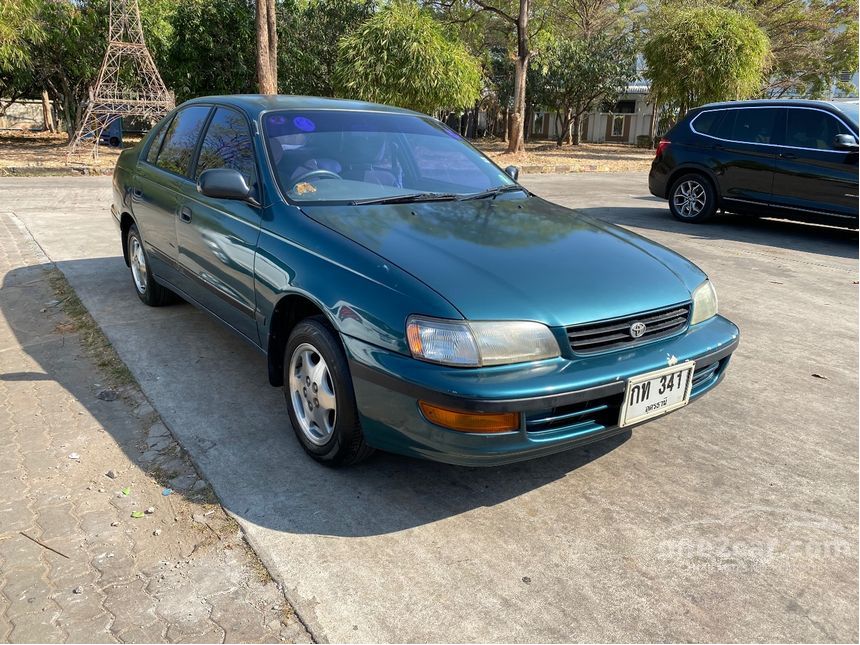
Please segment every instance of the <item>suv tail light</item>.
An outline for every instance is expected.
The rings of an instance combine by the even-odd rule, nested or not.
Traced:
[[[665,149],[669,146],[670,142],[669,139],[661,138],[656,148],[655,159],[660,159]]]

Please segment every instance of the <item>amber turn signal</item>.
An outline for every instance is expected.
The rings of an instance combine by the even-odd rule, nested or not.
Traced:
[[[432,405],[423,401],[419,401],[419,406],[424,416],[432,423],[457,431],[469,433],[497,433],[513,431],[519,428],[520,422],[519,413],[486,413],[458,411]]]

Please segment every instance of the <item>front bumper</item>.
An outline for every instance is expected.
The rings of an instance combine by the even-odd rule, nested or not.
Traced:
[[[665,367],[672,361],[696,360],[692,401],[719,384],[740,338],[737,326],[719,315],[688,330],[681,335],[632,348],[574,359],[562,358],[526,364],[477,369],[450,368],[423,362],[344,336],[362,427],[368,443],[382,450],[462,465],[495,465],[542,456],[595,441],[629,429],[616,426],[627,378]],[[419,400],[455,409],[480,412],[521,412],[521,425],[517,431],[495,434],[472,434],[453,431],[428,422],[417,407]]]

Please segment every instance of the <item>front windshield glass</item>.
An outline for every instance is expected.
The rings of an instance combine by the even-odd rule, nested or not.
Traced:
[[[513,181],[487,158],[468,145],[463,139],[432,118],[405,114],[339,110],[292,110],[268,113],[263,116],[265,136],[277,178],[285,194],[295,202],[334,201],[356,202],[411,196],[437,197],[441,195],[463,196],[514,185]]]
[[[860,119],[858,119],[858,104],[855,100],[850,102],[847,101],[843,102],[837,102],[833,104],[837,108],[846,115],[856,128]]]

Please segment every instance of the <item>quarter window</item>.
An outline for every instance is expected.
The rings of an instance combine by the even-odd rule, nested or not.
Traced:
[[[156,160],[157,166],[175,174],[187,176],[191,160],[205,120],[210,110],[209,106],[191,106],[180,111],[173,120],[167,130],[163,144]]]
[[[785,145],[795,147],[826,150],[833,149],[833,143],[837,134],[850,134],[849,130],[842,125],[839,121],[832,116],[822,111],[806,109],[792,108],[788,110]]]
[[[694,120],[693,125],[694,129],[701,134],[714,135],[721,118],[725,111],[719,110],[713,110],[700,113]]]
[[[195,179],[205,170],[216,168],[231,168],[243,174],[249,185],[253,185],[256,177],[253,146],[249,129],[245,118],[235,110],[219,107],[209,124],[200,151],[196,168]]]
[[[169,123],[161,124],[154,136],[147,152],[146,161],[154,164],[160,149],[169,125]]]

